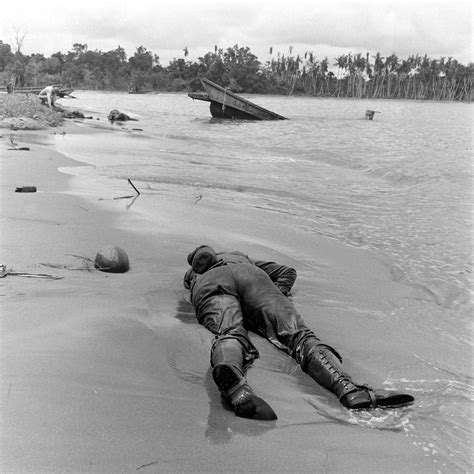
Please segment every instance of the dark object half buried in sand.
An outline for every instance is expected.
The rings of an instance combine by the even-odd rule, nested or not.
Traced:
[[[15,190],[15,192],[28,193],[32,193],[37,192],[37,188],[34,186],[23,186],[21,187],[17,187]]]

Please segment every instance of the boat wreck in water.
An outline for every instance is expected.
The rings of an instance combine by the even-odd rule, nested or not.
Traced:
[[[201,78],[201,82],[206,92],[194,92],[188,94],[189,98],[210,102],[210,111],[212,116],[218,118],[257,120],[285,120],[286,118],[257,105],[235,94],[205,78]]]

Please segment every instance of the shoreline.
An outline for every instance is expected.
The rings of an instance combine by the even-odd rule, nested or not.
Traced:
[[[192,189],[181,194],[173,187],[162,187],[155,193],[143,194],[127,209],[130,200],[113,198],[134,193],[127,183],[119,183],[63,174],[57,168],[83,165],[33,141],[30,151],[2,151],[2,262],[18,272],[50,274],[61,279],[6,276],[1,293],[2,319],[2,458],[0,462],[3,472],[229,472],[312,472],[322,470],[367,472],[398,471],[435,472],[435,467],[401,430],[384,430],[353,426],[347,413],[322,389],[312,387],[291,361],[259,338],[253,338],[262,356],[247,374],[252,386],[277,409],[279,420],[274,424],[239,419],[223,409],[207,368],[212,336],[196,322],[181,285],[188,252],[205,240],[219,248],[238,248],[256,256],[299,265],[298,300],[305,311],[315,302],[309,295],[313,284],[305,274],[304,255],[310,251],[318,257],[323,275],[318,283],[324,291],[326,276],[335,279],[350,257],[355,269],[348,270],[355,278],[371,270],[383,287],[389,284],[388,270],[359,251],[343,250],[341,245],[321,239],[300,240],[297,249],[293,245],[298,232],[285,229],[283,220],[264,212],[232,204],[218,205],[218,196],[195,204]],[[130,258],[131,270],[125,274],[109,274],[77,268],[85,265],[76,255],[92,259],[100,248],[111,242],[123,248]],[[325,327],[326,334],[350,356],[359,343],[348,344],[349,335],[337,336],[341,313]],[[65,133],[84,133],[85,138],[93,139],[91,130],[67,124]],[[16,185],[37,185],[38,193],[14,193]],[[334,419],[314,410],[310,403],[328,398],[322,405]],[[361,282],[354,282],[348,297],[360,290]],[[349,366],[363,375],[364,370],[349,361]]]

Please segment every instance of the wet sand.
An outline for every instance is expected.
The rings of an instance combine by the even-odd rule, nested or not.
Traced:
[[[180,190],[165,185],[145,190],[137,200],[113,198],[134,194],[129,184],[67,176],[57,168],[81,165],[56,152],[53,147],[39,145],[32,134],[31,146],[23,132],[20,145],[30,146],[30,151],[8,151],[10,132],[1,132],[1,262],[13,271],[31,275],[8,275],[1,280],[2,442],[0,468],[4,472],[437,472],[432,463],[405,433],[400,413],[392,424],[382,421],[382,430],[341,408],[335,398],[300,372],[293,361],[258,337],[252,338],[262,354],[247,375],[252,386],[277,412],[279,420],[271,423],[244,420],[223,409],[210,376],[208,359],[212,336],[197,324],[181,284],[188,252],[205,241],[219,249],[240,249],[257,258],[269,259],[295,266],[300,274],[293,297],[303,315],[314,313],[318,291],[328,297],[333,291],[344,292],[347,299],[364,298],[375,315],[381,310],[378,295],[384,291],[396,296],[409,290],[392,282],[386,268],[374,258],[319,237],[304,238],[286,224],[284,217],[230,202],[223,203],[208,193],[198,200],[194,189]],[[365,341],[364,332],[348,321],[345,310],[332,313],[322,332],[342,351],[352,372],[377,384],[385,378],[377,363],[361,360],[383,348],[385,359],[397,351],[395,342]],[[99,249],[110,243],[123,247],[130,259],[131,269],[127,274],[108,274],[86,268]],[[68,124],[65,133],[82,133],[85,140],[94,140],[94,132]],[[307,256],[319,262],[320,278],[313,282]],[[16,186],[37,185],[38,193],[14,193]],[[403,369],[408,356],[399,353],[396,366]],[[309,317],[308,324],[316,330],[317,320]],[[43,273],[59,279],[38,276]]]

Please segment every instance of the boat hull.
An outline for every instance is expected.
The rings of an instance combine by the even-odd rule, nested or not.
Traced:
[[[213,117],[235,119],[258,120],[285,120],[286,118],[280,115],[270,111],[235,94],[205,78],[201,79],[201,81],[206,93],[192,93],[188,94],[190,98],[212,102],[210,103],[210,112]]]
[[[210,106],[210,110],[212,117],[217,118],[235,119],[246,120],[260,120],[252,115],[242,111],[234,108],[230,106],[226,106],[217,102],[211,101]]]

